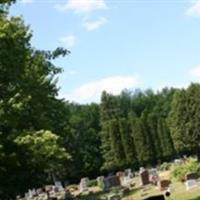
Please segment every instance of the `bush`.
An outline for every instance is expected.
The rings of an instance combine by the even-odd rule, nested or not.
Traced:
[[[97,186],[97,180],[93,179],[95,180],[90,180],[88,186],[90,187]]]
[[[179,181],[184,181],[185,179],[185,175],[188,173],[197,173],[199,177],[200,175],[200,162],[199,164],[196,160],[192,159],[188,159],[186,162],[180,165],[173,165],[172,170],[172,176]]]
[[[159,169],[162,171],[170,170],[170,169],[172,165],[171,163],[164,162],[164,163],[160,165]]]

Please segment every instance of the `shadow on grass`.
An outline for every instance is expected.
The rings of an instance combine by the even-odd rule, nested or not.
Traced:
[[[102,191],[94,194],[90,194],[79,197],[80,200],[106,200],[107,198],[105,196],[105,192]]]
[[[125,194],[125,198],[127,196],[133,195],[137,192],[142,190],[140,189],[142,188],[139,187],[131,189],[131,191]]]
[[[200,200],[200,197],[196,197],[198,198],[188,199],[191,200]]]

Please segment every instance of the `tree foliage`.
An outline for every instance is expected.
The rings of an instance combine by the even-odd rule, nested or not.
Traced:
[[[124,90],[120,95],[114,96],[105,92],[102,93],[101,110],[101,124],[102,130],[101,134],[102,144],[102,152],[104,160],[103,168],[108,170],[122,168],[129,166],[136,168],[140,165],[144,165],[160,163],[162,161],[172,159],[175,155],[174,147],[168,124],[166,122],[170,109],[171,102],[175,91],[174,89],[163,89],[163,91],[156,93],[150,90],[144,92],[137,90],[132,93]]]
[[[197,153],[199,160],[200,158],[200,142],[199,144],[200,138],[200,119],[199,115],[200,111],[200,85],[198,84],[191,84],[189,88],[186,91],[185,89],[178,91],[175,95],[172,103],[172,107],[169,118],[169,122],[172,136],[175,144],[175,146],[178,152],[183,153],[188,151]]]

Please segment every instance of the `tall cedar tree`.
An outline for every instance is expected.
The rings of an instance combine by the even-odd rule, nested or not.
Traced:
[[[193,84],[195,83],[191,84],[187,90],[183,89],[183,90],[177,92],[174,97],[172,104],[172,109],[170,113],[169,119],[169,123],[171,131],[175,146],[178,152],[181,153],[190,151],[196,153],[197,157],[200,162],[200,114],[200,84]]]

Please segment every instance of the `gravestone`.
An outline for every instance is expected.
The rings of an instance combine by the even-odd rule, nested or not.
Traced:
[[[149,175],[156,176],[158,175],[157,169],[155,168],[153,168],[149,170]]]
[[[55,184],[56,189],[57,187],[59,191],[63,191],[64,189],[62,183],[59,181],[55,181],[54,186]]]
[[[28,191],[28,196],[29,198],[33,198],[32,190],[30,188]]]
[[[198,177],[197,173],[188,173],[189,174],[186,174],[185,178],[186,182],[188,180],[194,180],[198,179]]]
[[[32,190],[32,196],[35,197],[37,196],[37,193],[35,188],[33,189]]]
[[[126,169],[123,174],[124,175],[120,177],[121,185],[125,187],[130,187],[132,183],[133,179],[133,174],[131,169]]]
[[[124,172],[124,176],[129,176],[131,179],[133,176],[133,174],[131,169],[126,169]]]
[[[97,178],[97,183],[98,187],[100,187],[103,191],[105,189],[104,180],[104,176],[100,176],[98,177]]]
[[[120,180],[121,179],[117,176],[108,176],[108,177],[104,179],[104,183],[105,187],[106,190],[112,188],[112,187],[116,187],[121,185]]]
[[[143,169],[141,170],[140,171],[140,178],[141,184],[142,186],[146,185],[150,183],[149,178],[149,174],[148,170],[144,169]]]
[[[149,170],[149,179],[152,184],[157,185],[157,184],[159,180],[159,176],[156,168],[153,168]]]
[[[160,180],[158,184],[159,186],[160,191],[162,191],[166,190],[170,187],[171,181],[169,180]]]
[[[175,159],[174,162],[176,165],[180,165],[184,163],[185,162],[181,159]]]
[[[133,181],[133,179],[128,176],[123,176],[125,177],[121,178],[121,185],[125,187],[131,187],[131,185]]]
[[[187,192],[188,191],[197,187],[198,185],[196,180],[194,179],[192,180],[188,180],[185,182],[186,188]]]
[[[25,193],[24,195],[25,199],[28,199],[29,197],[29,193]]]
[[[79,185],[79,189],[81,193],[84,192],[88,191],[88,189],[89,179],[87,178],[82,178]]]
[[[56,196],[56,192],[52,190],[52,191],[49,192],[49,197],[51,198],[55,198]]]
[[[53,186],[51,185],[47,185],[44,187],[44,191],[47,192],[53,189]]]
[[[125,175],[124,172],[120,171],[116,173],[116,176],[123,177]]]
[[[39,187],[36,191],[37,195],[41,194],[42,193],[42,189],[40,188]]]

